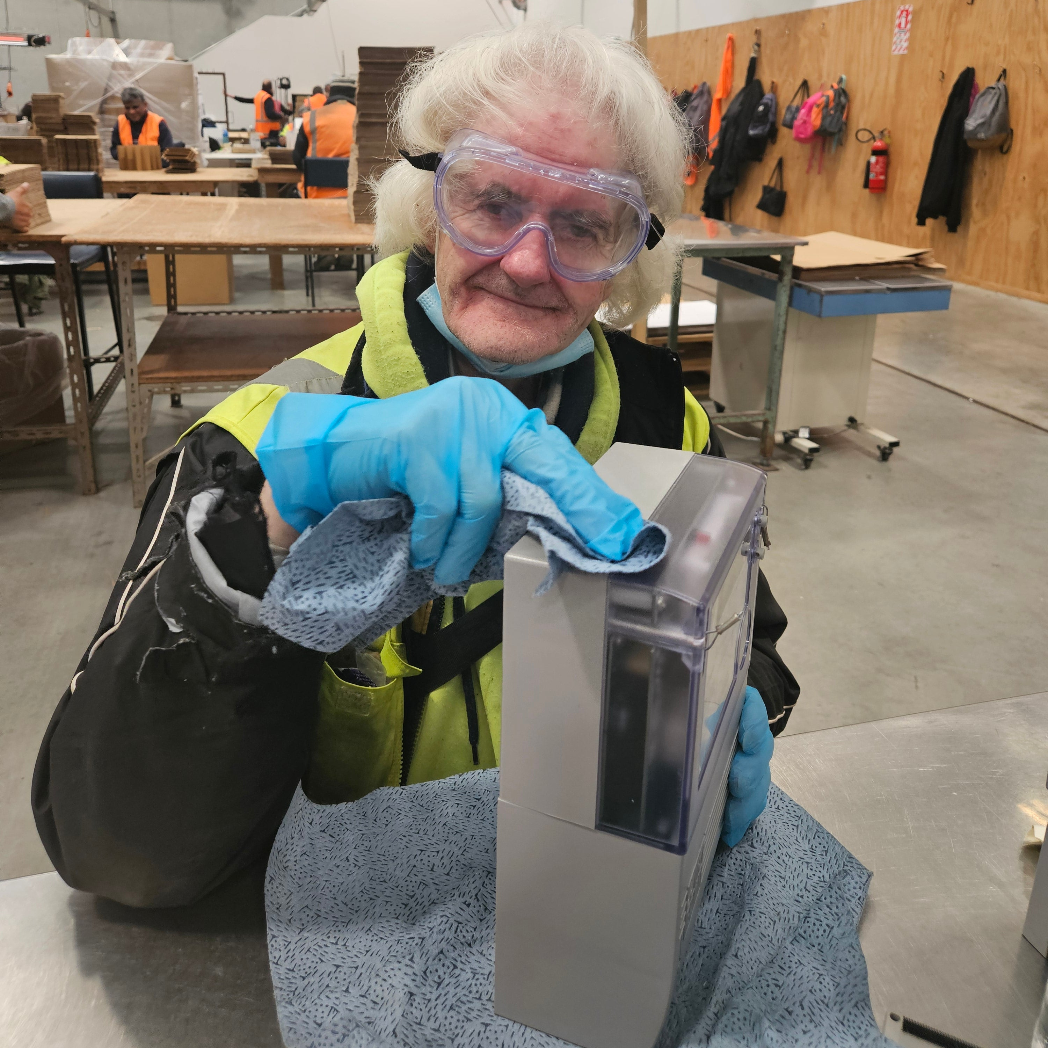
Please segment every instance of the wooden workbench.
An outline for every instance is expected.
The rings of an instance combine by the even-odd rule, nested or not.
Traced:
[[[255,175],[255,169],[247,168],[203,167],[192,173],[170,173],[163,170],[141,171],[108,169],[101,172],[104,192],[117,194],[138,193],[163,194],[213,194],[219,185],[253,183],[259,181]]]
[[[131,446],[133,498],[140,505],[147,487],[146,468],[161,456],[146,460],[144,451],[152,394],[234,389],[331,333],[330,314],[340,315],[343,329],[355,323],[356,313],[348,310],[246,311],[192,315],[197,318],[213,316],[215,324],[228,324],[234,314],[240,335],[227,360],[219,339],[205,362],[184,355],[200,339],[202,318],[187,326],[184,314],[177,314],[174,259],[176,253],[321,254],[372,254],[375,227],[350,222],[345,199],[313,200],[189,196],[161,197],[142,194],[124,202],[120,208],[102,221],[80,228],[66,243],[103,243],[116,249],[118,284],[125,341],[128,414]],[[141,360],[137,357],[130,263],[142,252],[165,255],[168,316]],[[300,338],[274,320],[273,313],[298,313]]]
[[[88,396],[80,330],[69,248],[74,241],[65,239],[85,227],[97,228],[129,202],[112,199],[52,199],[47,202],[52,220],[24,233],[0,229],[0,250],[41,250],[51,255],[54,260],[73,413],[73,422],[43,426],[20,426],[0,427],[0,439],[28,439],[33,440],[65,438],[75,441],[79,460],[81,493],[94,494],[97,490],[91,435],[91,429],[123,376],[125,358],[118,356],[113,362],[113,368],[92,398]],[[83,239],[74,242],[81,244],[99,244],[99,240]]]

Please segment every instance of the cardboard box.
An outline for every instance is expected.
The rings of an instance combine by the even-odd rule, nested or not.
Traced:
[[[231,304],[234,300],[234,272],[232,255],[190,254],[176,256],[176,287],[179,306],[200,305],[220,305]],[[150,253],[147,257],[147,268],[151,303],[155,306],[166,306],[166,287],[163,255]]]

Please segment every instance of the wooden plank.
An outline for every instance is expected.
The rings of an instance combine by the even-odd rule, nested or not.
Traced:
[[[1044,43],[1048,38],[1048,4],[1028,5],[1015,0],[983,0],[963,5],[951,0],[929,0],[915,10],[908,55],[890,55],[892,27],[899,0],[859,0],[849,3],[648,38],[648,56],[665,87],[679,89],[717,78],[726,32],[734,32],[742,59],[735,63],[735,89],[742,87],[753,29],[762,30],[762,51],[757,70],[765,85],[777,81],[780,113],[802,77],[815,89],[847,73],[851,102],[847,138],[836,154],[826,151],[823,174],[805,174],[810,149],[780,127],[778,144],[768,146],[763,163],[749,165],[731,204],[734,222],[797,235],[834,229],[888,243],[929,249],[953,279],[1048,302],[1048,208],[1045,195],[1048,137],[1040,132],[1048,120],[1048,94],[1044,90]],[[918,228],[915,215],[938,123],[954,80],[968,64],[975,65],[980,86],[987,86],[1007,66],[1014,145],[1007,157],[991,150],[975,151],[961,229],[950,235],[941,219]],[[873,195],[861,187],[869,149],[852,138],[856,128],[892,129],[888,192]],[[782,155],[788,199],[783,217],[774,219],[755,207],[778,156]],[[686,211],[699,211],[708,164],[695,186],[686,190]]]
[[[220,184],[257,182],[254,168],[204,167],[193,172],[147,171],[132,171],[109,169],[102,171],[103,188],[105,192],[114,193],[211,193]]]
[[[359,312],[325,313],[305,312],[296,314],[178,313],[168,314],[139,364],[139,384],[144,385],[187,383],[245,382],[257,377],[280,362],[354,326],[359,320]]]
[[[276,198],[238,198],[183,195],[166,197],[142,194],[125,201],[117,212],[78,230],[68,242],[172,248],[192,248],[220,252],[236,249],[286,251],[353,247],[368,248],[373,244],[374,226],[351,223],[345,199],[307,200]]]

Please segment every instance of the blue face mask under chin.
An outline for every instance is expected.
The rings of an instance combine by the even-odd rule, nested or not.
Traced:
[[[439,291],[435,283],[418,297],[417,301],[433,324],[449,343],[465,356],[482,374],[495,378],[513,378],[526,377],[565,366],[592,352],[594,348],[593,337],[587,328],[568,346],[555,354],[522,364],[515,364],[492,361],[478,356],[471,351],[451,332],[444,319]]]

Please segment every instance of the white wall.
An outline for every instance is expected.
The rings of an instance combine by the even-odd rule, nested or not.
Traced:
[[[117,12],[119,34],[123,37],[172,41],[177,57],[186,58],[262,16],[269,14],[286,14],[302,6],[305,0],[98,0],[102,5]],[[51,35],[52,45],[41,49],[0,48],[0,65],[14,65],[14,71],[0,79],[0,85],[10,77],[15,95],[4,105],[20,107],[35,92],[49,91],[44,56],[64,52],[68,38],[84,36],[88,28],[92,37],[111,36],[108,20],[88,11],[75,0],[7,0],[0,10],[0,29],[3,25],[5,8],[9,13],[10,29]]]
[[[851,0],[733,0],[729,3],[724,0],[648,0],[648,35],[653,36],[723,24],[758,17],[764,17],[817,7],[830,6]],[[633,0],[529,0],[528,18],[547,18],[565,24],[583,24],[602,36],[630,36],[632,22]]]
[[[508,26],[520,20],[520,14],[494,0],[354,0],[328,0],[312,15],[294,17],[263,17],[193,57],[196,70],[225,71],[230,93],[252,97],[263,79],[288,76],[294,92],[305,92],[341,73],[357,75],[357,46],[433,46],[440,50],[469,35]],[[231,121],[247,126],[248,107],[231,101]]]

